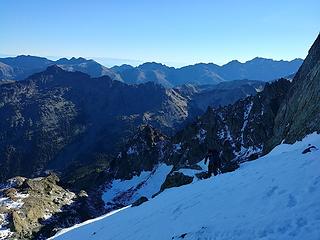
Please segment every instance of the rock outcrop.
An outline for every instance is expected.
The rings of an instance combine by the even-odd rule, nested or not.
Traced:
[[[170,174],[169,174],[166,179],[164,183],[162,185],[160,191],[162,191],[168,188],[176,187],[180,187],[180,186],[192,183],[193,179],[193,177],[184,175],[183,173],[178,172],[174,172]]]
[[[59,182],[59,178],[52,173],[46,177],[42,177],[31,179],[20,177],[16,177],[8,180],[0,189],[0,239],[45,239],[53,234],[60,229],[71,226],[75,224],[97,216],[103,213],[103,204],[96,202],[83,191],[81,191],[77,194],[62,187]]]
[[[170,157],[170,161],[175,165],[181,166],[194,164],[203,159],[208,149],[214,148],[222,152],[226,162],[233,161],[240,162],[255,159],[263,153],[264,147],[268,140],[273,136],[274,120],[282,100],[289,88],[290,82],[285,79],[281,79],[272,83],[266,85],[264,90],[256,95],[238,101],[234,104],[216,109],[208,108],[207,112],[196,121],[175,135],[172,140],[174,144],[178,144],[179,148]]]
[[[292,86],[289,91],[280,108],[279,114],[276,117],[275,121],[274,136],[269,143],[268,149],[270,149],[281,142],[283,140],[287,143],[292,143],[303,138],[307,134],[320,130],[320,109],[319,105],[320,99],[320,34],[313,44],[306,59],[293,79]]]
[[[46,221],[56,213],[61,212],[64,207],[73,203],[76,197],[74,193],[64,189],[58,185],[59,178],[55,175],[51,175],[47,177],[35,179],[29,179],[18,177],[9,180],[7,184],[1,190],[2,197],[0,202],[1,208],[0,214],[4,216],[4,221],[7,221],[7,224],[0,223],[3,228],[10,228],[10,231],[7,237],[11,239],[30,239],[36,232],[40,231],[44,221]]]

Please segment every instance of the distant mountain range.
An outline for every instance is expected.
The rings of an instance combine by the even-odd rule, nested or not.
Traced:
[[[16,57],[0,58],[0,80],[23,80],[35,73],[44,71],[48,66],[57,65],[61,68],[68,71],[79,71],[87,74],[93,77],[97,77],[101,76],[106,75],[112,78],[112,79],[121,81],[121,78],[114,72],[108,68],[100,64],[93,60],[89,60],[82,58],[62,58],[56,61],[53,61],[46,58],[34,56],[25,55],[21,55]]]
[[[150,62],[135,67],[128,65],[115,66],[111,68],[106,67],[93,60],[89,60],[82,58],[72,58],[70,59],[62,58],[56,61],[53,61],[46,58],[22,55],[16,57],[0,58],[0,80],[22,80],[35,73],[43,71],[49,66],[53,65],[57,65],[61,68],[68,71],[80,71],[88,74],[92,77],[97,77],[106,75],[115,80],[121,81],[131,84],[137,84],[151,81],[162,85],[168,88],[188,84],[202,85],[207,84],[217,84],[221,82],[246,79],[253,80],[268,81],[294,74],[302,64],[303,59],[295,59],[291,61],[275,61],[271,59],[259,58],[255,58],[244,63],[235,60],[221,66],[211,63],[200,63],[179,68],[169,67],[160,63]]]
[[[303,61],[302,59],[295,59],[291,61],[275,61],[271,59],[259,58],[255,58],[244,63],[235,60],[221,66],[211,63],[200,63],[179,68],[169,67],[155,62],[145,63],[139,66],[135,67],[128,65],[117,66],[110,68],[120,75],[124,82],[131,83],[142,83],[148,81],[153,81],[167,87],[177,86],[188,83],[197,85],[210,84],[215,84],[226,81],[248,79],[253,80],[268,81],[273,80],[290,75],[296,72],[301,65]]]

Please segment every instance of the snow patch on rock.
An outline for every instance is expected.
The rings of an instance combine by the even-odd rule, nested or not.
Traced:
[[[143,171],[140,175],[132,177],[130,180],[125,180],[117,179],[112,181],[111,185],[107,188],[103,194],[102,198],[106,204],[111,203],[120,203],[124,205],[127,205],[132,203],[138,199],[142,196],[149,198],[160,190],[161,185],[165,181],[166,177],[172,169],[172,167],[165,164],[160,164],[155,167],[153,171]]]

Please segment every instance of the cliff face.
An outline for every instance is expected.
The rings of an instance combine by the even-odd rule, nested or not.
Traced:
[[[172,139],[172,142],[179,145],[179,150],[175,151],[170,157],[171,161],[174,165],[182,165],[194,164],[200,161],[205,155],[208,149],[215,148],[222,152],[227,161],[244,161],[256,158],[262,154],[266,143],[273,136],[274,120],[277,114],[280,104],[290,86],[290,82],[285,79],[281,79],[265,86],[264,90],[256,95],[238,101],[234,104],[219,108],[215,110],[210,108],[198,120],[181,131]]]
[[[280,107],[279,113],[277,115],[275,120],[274,137],[268,142],[268,150],[271,150],[274,146],[278,144],[283,140],[288,143],[292,143],[303,138],[307,134],[320,130],[320,108],[319,104],[320,100],[320,34],[313,44],[306,59],[295,76],[293,80],[292,86],[286,97]]]

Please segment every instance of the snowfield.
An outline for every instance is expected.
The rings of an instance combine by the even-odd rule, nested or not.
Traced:
[[[169,240],[174,239],[197,240],[230,240],[234,239],[249,240],[258,239],[269,240],[273,239],[280,240],[292,239],[307,240],[320,240],[320,149],[320,135],[312,134],[301,141],[292,145],[282,144],[278,146],[269,154],[255,161],[242,164],[240,168],[234,172],[221,175],[193,183],[183,187],[167,189],[155,198],[137,207],[129,207],[115,213],[107,215],[72,228],[64,230],[62,234],[53,238],[59,240],[127,240],[131,239],[140,240]],[[305,154],[301,154],[310,144],[317,148]]]
[[[116,202],[129,205],[138,199],[143,196],[150,198],[154,194],[160,191],[161,184],[165,181],[166,177],[172,169],[172,166],[168,166],[165,164],[159,164],[154,170],[149,172],[144,170],[139,176],[135,176],[129,180],[119,180],[121,179],[114,180],[109,188],[107,188],[102,197],[105,203],[111,203]]]

